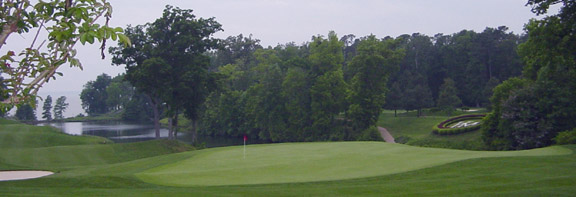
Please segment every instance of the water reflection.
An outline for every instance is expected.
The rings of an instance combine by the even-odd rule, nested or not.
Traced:
[[[117,143],[132,142],[151,140],[155,138],[155,134],[154,125],[150,124],[138,124],[122,122],[118,122],[69,122],[47,123],[38,124],[41,126],[52,126],[57,128],[68,134],[75,135],[89,135],[105,137]],[[239,145],[243,145],[243,137],[236,138],[204,136],[198,136],[198,142],[205,143],[206,147],[217,147]],[[178,139],[185,142],[191,143],[193,139],[192,139],[191,135],[187,135],[186,133],[179,133]],[[164,138],[168,137],[168,130],[164,128],[160,128],[160,136]],[[250,144],[259,144],[265,142],[249,139],[247,143]]]

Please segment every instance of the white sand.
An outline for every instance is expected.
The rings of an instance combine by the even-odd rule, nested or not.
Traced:
[[[54,174],[53,172],[45,171],[0,171],[0,181],[4,181],[21,180],[38,178]]]

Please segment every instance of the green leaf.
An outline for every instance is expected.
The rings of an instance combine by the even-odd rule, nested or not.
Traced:
[[[88,43],[93,44],[94,42],[94,36],[92,35],[87,35],[87,41]]]
[[[132,45],[130,40],[126,35],[122,34],[118,34],[119,41],[124,44],[124,45],[129,47],[130,46]]]
[[[113,29],[115,30],[113,31],[118,32],[123,32],[123,29],[121,27],[117,27]]]
[[[80,42],[84,45],[85,45],[87,38],[86,39],[87,35],[85,34],[81,34],[80,38]]]

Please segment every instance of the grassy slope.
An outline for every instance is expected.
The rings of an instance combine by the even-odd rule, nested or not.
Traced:
[[[186,162],[195,152],[189,152],[150,157],[155,154],[161,154],[161,151],[148,155],[150,150],[163,149],[167,152],[173,151],[176,146],[158,141],[151,144],[140,144],[115,147],[115,158],[104,158],[109,164],[91,165],[67,169],[55,175],[33,180],[5,182],[0,182],[0,196],[46,195],[71,196],[183,196],[287,196],[370,195],[375,196],[434,195],[438,196],[453,195],[515,195],[519,196],[534,195],[561,195],[570,196],[576,193],[576,155],[543,156],[486,158],[471,159],[424,169],[369,178],[316,182],[257,185],[197,187],[171,187],[149,184],[138,180],[134,174],[177,162]],[[68,146],[72,149],[82,146],[114,146],[86,144],[78,146]],[[0,156],[0,164],[5,159],[14,155]],[[576,146],[563,146],[574,151]],[[45,148],[59,147],[54,144]],[[48,157],[51,155],[38,155],[38,157]],[[0,152],[9,149],[4,147]],[[29,144],[22,147],[31,147]]]
[[[429,147],[450,148],[462,149],[479,150],[484,149],[481,140],[481,135],[480,131],[476,131],[452,136],[440,136],[431,134],[433,126],[449,118],[450,116],[439,114],[433,114],[417,118],[414,112],[406,113],[399,113],[398,117],[394,117],[394,111],[385,111],[379,118],[378,125],[387,129],[396,140],[396,142],[404,143],[410,145]],[[457,112],[457,114],[453,114],[453,116],[465,114],[474,114],[479,112]]]
[[[39,127],[21,124],[2,124],[0,127],[0,170],[29,169],[46,169],[56,171],[60,171],[81,166],[90,166],[115,163],[183,151],[191,150],[191,147],[181,143],[164,140],[143,142],[126,144],[111,144],[112,142],[102,137],[90,136],[74,136],[65,134],[51,127]]]

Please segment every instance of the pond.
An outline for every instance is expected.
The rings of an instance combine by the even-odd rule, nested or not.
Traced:
[[[89,135],[105,137],[117,143],[134,142],[150,140],[155,139],[154,124],[145,124],[131,123],[119,121],[112,121],[110,122],[68,122],[42,123],[38,126],[52,126],[62,130],[65,133],[73,135]],[[198,143],[206,143],[206,147],[216,147],[240,145],[243,145],[243,137],[236,138],[226,137],[198,136]],[[188,143],[192,143],[192,136],[185,133],[179,133],[177,139]],[[168,137],[168,129],[164,128],[160,128],[160,136],[164,138]],[[247,144],[260,144],[266,142],[250,139],[249,138]]]

